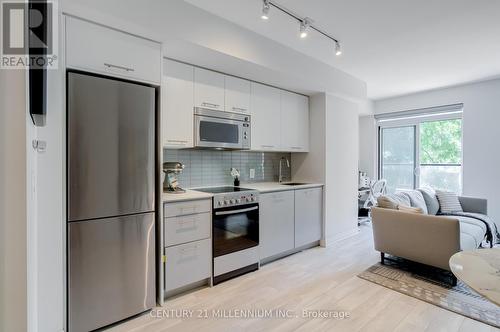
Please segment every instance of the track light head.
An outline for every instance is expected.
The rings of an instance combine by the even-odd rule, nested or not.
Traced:
[[[337,41],[335,41],[335,55],[338,56],[342,55],[342,51],[340,43]]]
[[[262,14],[261,17],[264,20],[268,20],[269,18],[270,3],[269,0],[263,0]]]
[[[305,18],[301,21],[300,26],[300,38],[306,38],[308,34],[308,30],[310,23],[310,19],[306,18]]]

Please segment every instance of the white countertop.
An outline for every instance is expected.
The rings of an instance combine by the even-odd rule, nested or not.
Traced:
[[[295,186],[284,185],[277,182],[263,182],[259,183],[242,183],[240,186],[244,188],[253,189],[257,190],[262,193],[271,192],[284,191],[302,189],[314,188],[323,186],[323,184],[315,183],[309,183],[301,185],[293,185]]]
[[[162,197],[162,201],[165,203],[187,201],[205,199],[213,198],[213,194],[207,193],[187,189],[185,193],[169,193],[163,192]]]
[[[262,193],[285,191],[303,189],[322,187],[324,184],[314,183],[309,183],[301,185],[296,185],[290,186],[281,184],[277,182],[261,182],[257,183],[242,183],[239,187],[257,190]],[[165,203],[185,201],[204,199],[208,199],[213,197],[213,194],[196,191],[196,189],[189,189],[184,193],[179,194],[167,193],[163,192],[162,197],[162,201]]]

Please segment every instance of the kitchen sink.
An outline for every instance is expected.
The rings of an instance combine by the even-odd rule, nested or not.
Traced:
[[[291,186],[306,185],[309,183],[301,183],[293,182],[291,183],[281,183],[281,185]]]

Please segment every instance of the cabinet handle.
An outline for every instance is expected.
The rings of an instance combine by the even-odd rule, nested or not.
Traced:
[[[276,146],[270,145],[261,145],[261,147],[266,148],[273,148]]]
[[[193,245],[193,246],[185,248],[181,248],[181,250],[180,248],[181,254],[185,254],[193,251],[196,251],[198,247],[197,245]]]
[[[195,213],[197,211],[197,207],[195,206],[190,206],[192,207],[180,208],[181,214],[183,214],[187,212],[190,213],[190,212]]]
[[[246,108],[232,107],[232,110],[235,111],[245,111],[246,113],[247,109]]]
[[[192,217],[194,218],[186,219],[182,219],[178,221],[178,224],[182,226],[186,225],[187,224],[191,224],[191,222],[194,226],[196,223],[196,218]]]
[[[292,146],[291,149],[297,150],[301,150],[303,148],[299,147],[296,147]]]
[[[221,105],[211,103],[203,102],[202,101],[202,106],[217,108],[221,107],[219,106]]]
[[[107,63],[104,63],[104,66],[108,67],[109,69],[114,68],[123,70],[127,72],[131,72],[136,71],[133,68],[121,66],[111,64]]]
[[[187,141],[181,140],[174,140],[168,139],[167,141],[171,143],[182,144],[182,145],[187,144]]]

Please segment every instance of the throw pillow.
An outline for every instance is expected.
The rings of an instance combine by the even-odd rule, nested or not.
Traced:
[[[417,190],[410,190],[406,191],[407,190],[403,191],[410,199],[411,205],[411,207],[420,208],[424,214],[428,214],[428,211],[426,203],[424,198],[421,192]]]
[[[405,193],[399,192],[401,193],[391,194],[377,197],[377,201],[378,207],[382,208],[393,209],[398,209],[398,206],[401,205],[407,206],[411,206],[411,203],[409,198]]]
[[[381,208],[390,209],[397,209],[398,205],[394,200],[389,197],[385,196],[379,196],[377,199],[377,206]]]
[[[423,214],[424,212],[421,208],[415,207],[408,207],[403,205],[399,205],[401,206],[398,206],[398,210],[401,210],[399,211],[410,213]]]
[[[426,204],[428,214],[432,215],[436,215],[439,211],[440,205],[435,192],[432,188],[421,188],[417,190],[422,193],[422,195]]]
[[[440,211],[443,213],[464,212],[458,198],[458,195],[455,193],[438,190],[436,190],[436,195],[439,201],[440,205]]]

